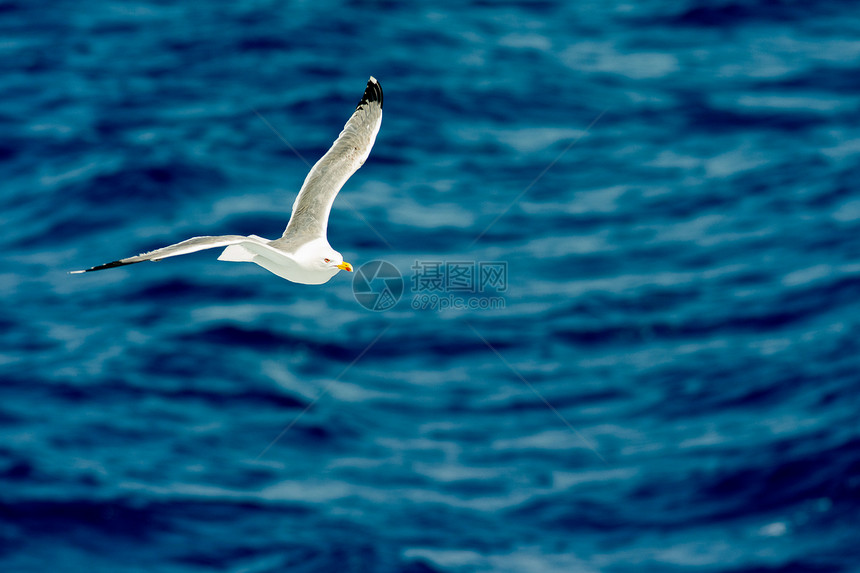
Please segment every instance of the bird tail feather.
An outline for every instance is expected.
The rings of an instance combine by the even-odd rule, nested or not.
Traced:
[[[245,248],[241,245],[231,245],[226,247],[218,258],[219,261],[240,262],[253,262],[254,258],[256,255]]]

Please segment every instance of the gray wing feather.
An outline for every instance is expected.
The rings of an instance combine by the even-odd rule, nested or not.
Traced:
[[[381,124],[383,96],[381,87],[375,78],[371,77],[368,81],[364,96],[332,147],[314,166],[306,178],[293,206],[292,214],[282,238],[274,242],[289,242],[293,239],[302,236],[310,238],[325,237],[330,210],[337,194],[343,185],[368,157]]]
[[[101,270],[148,261],[157,261],[167,258],[192,253],[202,250],[244,243],[266,244],[263,240],[252,237],[233,235],[209,236],[193,237],[182,242],[137,255],[90,268],[85,270],[70,271],[74,274]]]

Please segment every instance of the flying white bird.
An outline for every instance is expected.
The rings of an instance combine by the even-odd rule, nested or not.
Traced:
[[[234,235],[194,237],[172,245],[84,270],[72,271],[73,274],[95,271],[148,261],[154,261],[207,249],[226,247],[217,260],[239,262],[252,262],[289,281],[305,284],[324,284],[341,270],[352,271],[352,266],[343,260],[342,255],[330,246],[326,237],[326,232],[330,210],[337,194],[343,185],[368,157],[381,125],[383,97],[381,86],[375,78],[370,77],[361,101],[334,144],[309,172],[293,205],[291,217],[283,234],[278,240],[268,240],[255,235],[245,236]]]

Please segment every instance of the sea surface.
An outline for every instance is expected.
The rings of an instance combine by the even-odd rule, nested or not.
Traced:
[[[1,0],[0,22],[0,572],[300,572],[462,573],[473,572],[857,572],[860,566],[860,11],[848,1],[736,0],[604,2],[505,1],[97,2]],[[216,262],[217,250],[84,275],[66,274],[199,235],[242,234],[279,237],[309,166],[324,154],[355,107],[371,74],[385,89],[383,126],[368,161],[345,186],[332,209],[328,239],[369,283],[343,271],[322,287],[291,284],[254,265]]]

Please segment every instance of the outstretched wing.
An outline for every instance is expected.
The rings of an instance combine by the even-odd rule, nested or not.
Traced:
[[[202,250],[238,244],[267,245],[266,241],[260,238],[235,235],[226,235],[224,236],[208,236],[194,237],[178,243],[135,256],[122,259],[83,270],[71,271],[71,274],[76,274],[107,269],[148,261],[157,261],[167,258],[192,253]]]
[[[306,235],[310,238],[325,237],[330,210],[336,196],[343,185],[349,178],[366,160],[374,143],[381,124],[382,114],[383,94],[381,86],[375,78],[370,77],[363,96],[355,111],[330,149],[314,166],[306,178],[293,206],[292,214],[282,238]]]

